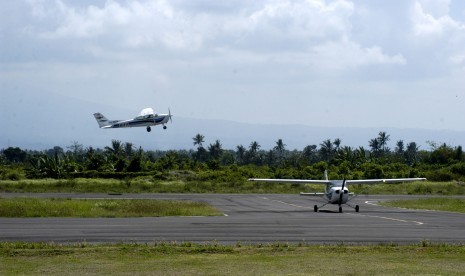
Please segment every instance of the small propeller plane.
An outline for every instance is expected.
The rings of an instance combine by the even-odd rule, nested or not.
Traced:
[[[159,125],[163,125],[163,129],[168,128],[165,124],[169,122],[168,121],[172,122],[170,110],[168,114],[156,114],[152,108],[144,108],[139,114],[138,116],[133,119],[125,120],[108,120],[103,114],[99,113],[95,113],[93,114],[98,123],[100,128],[104,129],[115,128],[138,127],[146,127],[147,132],[151,132],[151,126]]]
[[[423,181],[427,178],[406,178],[384,179],[375,179],[353,180],[328,180],[327,171],[324,171],[325,180],[285,179],[266,179],[252,178],[247,180],[252,181],[261,182],[282,183],[305,184],[322,184],[326,185],[325,193],[305,193],[301,192],[300,194],[306,196],[322,196],[326,203],[320,206],[314,204],[314,212],[318,212],[319,209],[329,204],[338,204],[339,208],[339,213],[342,213],[342,204],[346,204],[350,207],[354,208],[356,212],[359,212],[359,205],[352,206],[348,202],[355,198],[354,193],[350,193],[348,187],[347,189],[348,184],[368,184],[391,183],[396,183],[418,181]],[[349,195],[354,197],[350,198],[349,199]]]

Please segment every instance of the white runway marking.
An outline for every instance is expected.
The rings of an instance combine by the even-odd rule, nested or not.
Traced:
[[[423,225],[424,223],[416,221],[412,221],[399,219],[387,217],[380,216],[366,215],[361,214],[345,213],[346,214],[358,216],[370,217],[375,218],[379,218],[389,220],[401,222],[408,223],[413,223],[419,225]]]
[[[373,217],[381,218],[385,219],[397,221],[410,223],[414,223],[418,225],[423,225],[424,223],[416,221],[410,221],[398,219],[391,218],[378,216],[370,216]],[[365,204],[376,206],[381,206],[375,203],[377,201],[365,201]],[[365,215],[363,216],[367,216],[369,215]],[[400,208],[403,209],[405,208]]]
[[[262,199],[263,199],[279,203],[295,207],[300,208],[311,209],[313,209],[307,206],[302,206],[294,204],[289,203],[282,201],[278,200],[270,199],[266,197],[262,197]]]

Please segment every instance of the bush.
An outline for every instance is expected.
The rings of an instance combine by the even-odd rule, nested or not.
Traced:
[[[25,178],[25,174],[23,168],[14,166],[14,167],[7,166],[4,166],[0,167],[0,180],[20,180]]]
[[[456,164],[455,164],[450,167],[451,172],[455,174],[457,174],[461,176],[465,176],[465,163],[461,162]]]
[[[368,179],[376,179],[383,178],[384,176],[384,172],[382,166],[374,163],[367,163],[363,164],[364,177]]]
[[[450,170],[446,169],[439,169],[441,170],[431,171],[426,173],[426,176],[428,180],[433,181],[438,181],[445,182],[453,180],[453,175]]]

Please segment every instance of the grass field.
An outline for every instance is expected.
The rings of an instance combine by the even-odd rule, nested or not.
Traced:
[[[240,180],[229,182],[220,182],[212,180],[198,181],[189,181],[180,179],[171,181],[165,180],[158,180],[148,177],[142,177],[138,178],[121,180],[111,179],[65,179],[61,180],[51,179],[23,180],[0,180],[0,192],[68,192],[91,193],[288,193],[311,192],[323,192],[325,188],[321,185],[308,184],[308,185],[273,183],[265,183],[249,182],[245,180]],[[465,195],[465,185],[454,182],[413,182],[411,183],[368,185],[351,185],[350,190],[358,194],[362,193],[367,194],[405,194],[428,195]]]
[[[392,207],[398,207],[412,209],[421,209],[430,210],[447,211],[465,213],[465,199],[437,197],[432,198],[418,199],[411,200],[413,199],[405,200],[397,200],[382,202],[380,202],[380,205]]]
[[[462,275],[465,270],[465,247],[458,245],[432,245],[425,242],[420,245],[400,246],[396,245],[354,246],[342,244],[338,246],[290,245],[283,243],[277,243],[266,245],[246,245],[224,246],[213,243],[200,245],[188,243],[172,244],[160,243],[148,245],[141,244],[92,245],[84,244],[68,245],[33,243],[0,243],[0,275],[148,275],[314,275]]]
[[[57,199],[53,198],[49,199],[39,198],[14,198],[0,199],[0,217],[99,217],[148,217],[171,216],[208,216],[223,215],[208,203],[185,201],[162,200],[110,199]]]

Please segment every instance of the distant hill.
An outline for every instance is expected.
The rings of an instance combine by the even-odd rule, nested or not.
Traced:
[[[340,138],[343,144],[354,147],[363,146],[368,149],[368,141],[377,137],[379,132],[383,131],[390,135],[389,146],[393,149],[397,140],[403,139],[405,143],[414,141],[424,149],[428,149],[427,141],[433,141],[453,145],[465,145],[465,131],[384,128],[320,127],[301,125],[281,125],[249,124],[222,120],[208,119],[195,119],[176,116],[176,108],[172,107],[173,114],[173,124],[168,124],[168,129],[164,130],[160,127],[153,127],[152,132],[147,133],[145,128],[117,129],[102,130],[98,128],[97,124],[92,114],[98,110],[111,119],[126,119],[136,115],[139,110],[126,110],[80,101],[70,98],[44,93],[38,93],[32,96],[17,95],[2,95],[2,103],[0,103],[0,149],[12,146],[28,149],[44,150],[58,145],[64,148],[76,141],[86,146],[102,147],[111,145],[111,140],[116,139],[125,142],[130,142],[147,150],[189,149],[194,148],[192,138],[198,133],[205,135],[205,147],[219,139],[224,149],[235,149],[237,145],[249,146],[252,141],[256,141],[260,144],[262,149],[271,149],[278,139],[283,139],[287,149],[302,149],[307,145],[319,145],[323,140]]]

